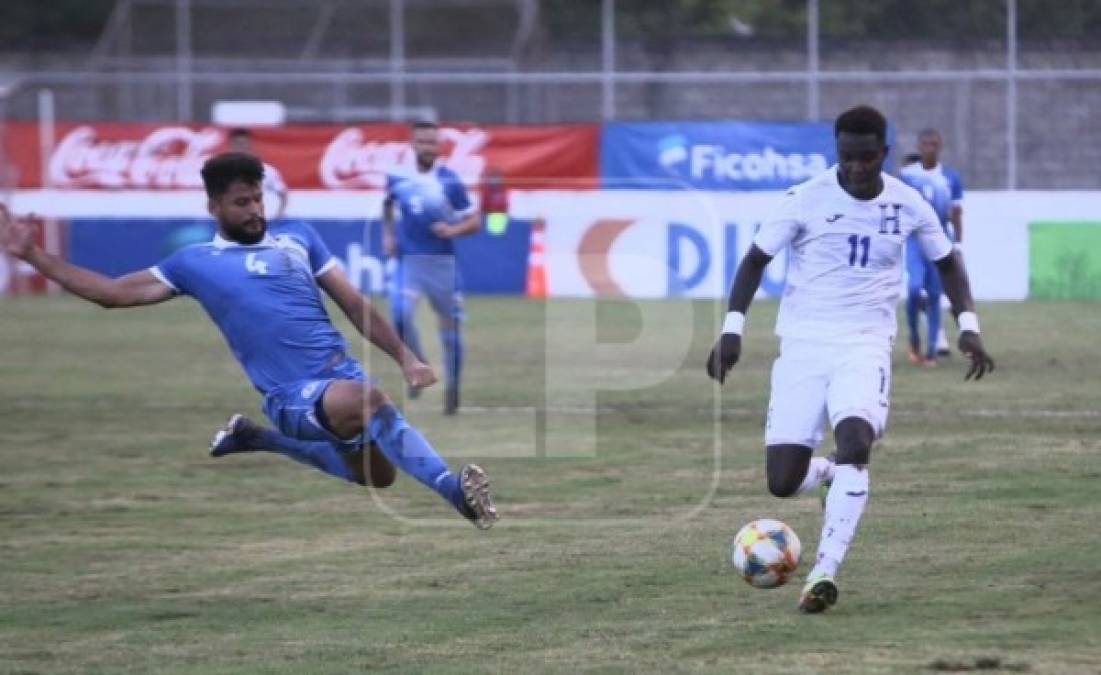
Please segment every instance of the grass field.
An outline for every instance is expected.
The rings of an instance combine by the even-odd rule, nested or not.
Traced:
[[[915,369],[897,353],[889,434],[874,452],[870,506],[840,578],[842,600],[829,614],[807,617],[794,611],[801,580],[772,592],[751,589],[728,564],[730,537],[746,520],[763,516],[782,518],[802,536],[806,561],[816,549],[820,516],[817,499],[775,500],[765,491],[761,437],[775,306],[761,302],[752,312],[745,358],[718,401],[700,366],[713,338],[716,306],[710,303],[534,302],[476,297],[469,303],[467,409],[455,420],[442,417],[439,391],[407,404],[407,414],[452,461],[478,460],[494,479],[503,521],[485,534],[458,520],[439,499],[406,479],[377,496],[270,454],[211,459],[204,450],[213,430],[233,411],[257,414],[258,400],[197,305],[187,301],[113,314],[65,298],[0,302],[0,673],[142,673],[559,672],[898,673],[979,670],[1101,674],[1101,376],[1099,307],[1087,304],[991,304],[982,307],[984,335],[1000,366],[991,379],[965,384],[960,359],[935,370]],[[371,363],[392,392],[402,390],[391,365]]]

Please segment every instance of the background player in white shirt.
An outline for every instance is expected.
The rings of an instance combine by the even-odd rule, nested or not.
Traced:
[[[830,483],[817,559],[802,591],[798,607],[804,612],[819,613],[835,603],[839,592],[834,580],[866,504],[869,486],[867,466],[873,441],[884,432],[888,412],[891,357],[904,260],[903,242],[913,233],[928,258],[935,260],[960,328],[959,349],[971,359],[966,379],[979,379],[995,365],[982,344],[966,273],[931,206],[915,191],[881,170],[887,154],[885,117],[872,107],[858,105],[839,116],[834,124],[838,165],[789,191],[775,216],[763,224],[735,276],[722,333],[707,360],[707,373],[721,383],[739,358],[745,314],[759,286],[766,266],[775,255],[790,245],[788,277],[775,330],[781,341],[781,354],[773,366],[766,435],[768,487],[775,496],[785,497],[814,490],[823,483]],[[828,419],[837,445],[835,459],[812,458]]]

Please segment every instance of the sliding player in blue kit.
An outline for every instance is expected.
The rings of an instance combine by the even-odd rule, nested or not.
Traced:
[[[417,302],[422,296],[426,297],[437,316],[444,361],[445,385],[444,413],[451,415],[457,413],[460,403],[460,383],[463,361],[463,346],[461,324],[464,318],[461,284],[455,257],[454,238],[474,233],[480,228],[480,216],[459,176],[439,162],[439,129],[433,122],[417,122],[413,125],[411,142],[415,157],[415,165],[396,170],[387,176],[387,193],[383,206],[383,237],[384,253],[395,262],[390,280],[391,317],[400,337],[423,362],[424,354],[414,322]],[[420,393],[420,387],[410,384],[409,395],[414,398]],[[396,204],[400,216],[395,224],[394,211]]]
[[[226,152],[207,161],[201,170],[210,212],[219,229],[212,242],[182,248],[154,267],[113,279],[71,264],[35,245],[32,226],[0,209],[0,245],[73,294],[107,308],[152,305],[186,294],[197,300],[218,327],[248,377],[263,398],[263,410],[278,430],[262,427],[237,414],[215,438],[211,451],[215,456],[258,450],[274,451],[347,481],[384,488],[393,483],[395,465],[434,491],[482,530],[498,520],[484,470],[466,463],[456,475],[348,353],[347,344],[326,313],[320,290],[326,292],[367,339],[401,364],[403,375],[410,386],[428,386],[436,381],[435,373],[404,345],[395,332],[350,283],[312,226],[288,221],[268,227],[262,201],[263,166],[253,155]]]

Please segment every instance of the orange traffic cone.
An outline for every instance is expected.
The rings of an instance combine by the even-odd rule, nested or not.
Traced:
[[[526,296],[532,298],[546,298],[548,289],[545,254],[545,222],[541,217],[532,221],[526,284]]]

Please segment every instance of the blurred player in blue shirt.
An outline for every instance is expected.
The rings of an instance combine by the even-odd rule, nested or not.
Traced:
[[[384,488],[395,480],[394,466],[403,470],[440,495],[480,529],[490,527],[497,517],[484,470],[470,463],[454,475],[424,437],[402,415],[349,352],[345,340],[329,319],[320,291],[329,295],[364,336],[398,362],[409,386],[428,386],[437,380],[431,368],[417,358],[351,284],[312,226],[286,221],[267,226],[262,195],[263,166],[253,154],[227,152],[205,162],[202,173],[209,209],[219,228],[212,242],[183,247],[152,268],[111,279],[47,253],[34,243],[34,231],[27,222],[14,220],[0,208],[0,245],[76,295],[105,307],[127,307],[156,304],[184,294],[196,299],[216,325],[263,401],[264,412],[277,429],[263,427],[238,414],[215,436],[210,452],[215,456],[262,450],[277,452],[347,481]]]
[[[392,319],[400,337],[421,360],[425,360],[415,322],[416,305],[422,296],[427,298],[437,317],[445,368],[445,414],[454,414],[458,411],[463,352],[461,323],[464,318],[461,285],[455,258],[454,238],[476,232],[479,227],[479,215],[458,175],[439,161],[439,129],[433,122],[418,122],[413,125],[411,142],[415,157],[415,166],[396,170],[387,176],[387,192],[383,205],[383,237],[384,253],[393,260],[389,288]],[[416,398],[421,388],[416,385],[409,385],[409,395]],[[399,213],[395,220],[395,205]]]
[[[947,340],[941,322],[941,283],[934,263],[923,256],[920,248],[912,240],[907,242],[908,295],[906,308],[910,337],[910,357],[913,362],[934,366],[938,355],[948,355]],[[958,172],[938,161],[943,142],[939,133],[936,129],[925,129],[918,134],[918,154],[900,170],[900,178],[920,193],[931,205],[939,217],[949,239],[957,243],[962,240],[962,182]],[[924,305],[927,318],[927,345],[923,355],[918,322],[923,307],[922,290],[926,293]]]

